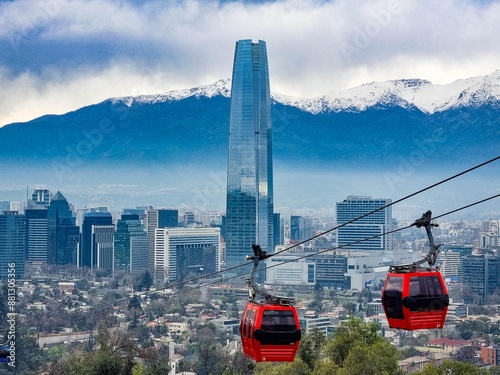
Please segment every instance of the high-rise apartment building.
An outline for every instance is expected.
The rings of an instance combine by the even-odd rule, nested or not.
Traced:
[[[347,249],[376,250],[392,250],[392,246],[393,242],[391,234],[383,234],[392,230],[392,206],[384,207],[391,203],[391,199],[374,198],[363,196],[348,196],[345,200],[336,204],[337,220],[337,225],[344,225],[337,230],[337,246]],[[375,210],[377,211],[358,220],[354,220]],[[353,223],[345,224],[353,220]]]
[[[256,43],[250,40],[239,40],[236,45],[232,78],[228,157],[226,215],[225,225],[226,257],[226,269],[245,262],[245,256],[252,254],[252,243],[260,244],[262,250],[273,252],[273,180],[272,157],[271,103],[266,43],[262,40]]]
[[[138,273],[146,271],[148,267],[148,238],[140,219],[139,215],[131,214],[123,214],[121,218],[117,221],[116,230],[114,236],[114,259],[115,269],[129,272]]]
[[[67,200],[62,193],[58,191],[52,198],[47,210],[47,263],[52,264],[76,264],[76,260],[80,239],[80,231],[78,226],[76,226],[76,221],[70,208]]]
[[[86,267],[93,268],[97,266],[97,248],[94,237],[93,226],[112,226],[112,215],[108,212],[86,212],[83,217],[81,241],[81,249],[79,257],[78,267]]]
[[[9,274],[14,274],[16,279],[24,276],[25,272],[25,216],[19,214],[15,211],[3,211],[0,215],[0,279],[5,281],[9,279]]]

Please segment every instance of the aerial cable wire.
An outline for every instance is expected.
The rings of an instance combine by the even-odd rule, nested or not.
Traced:
[[[394,205],[433,188],[459,177],[500,159],[500,155],[474,166],[410,194],[396,200],[388,204],[371,211],[351,220],[336,226],[326,231],[320,233],[280,251],[270,254],[268,258],[285,252],[340,228],[355,222],[374,213]],[[122,302],[129,300],[135,296],[144,296],[187,284],[187,283],[214,276],[220,273],[225,273],[234,269],[240,268],[248,265],[248,263],[243,263],[224,270],[218,271],[164,287],[156,290],[137,293],[132,296],[122,298],[110,303],[106,303],[93,306],[92,309],[113,306]],[[496,195],[454,210],[434,218],[433,219],[447,215],[495,198],[499,196],[500,194]],[[407,226],[396,230],[370,237],[366,239],[359,240],[354,243],[356,243],[364,241],[401,230],[409,228]],[[331,248],[307,255],[308,257],[321,254],[328,251],[332,251],[338,248]],[[226,280],[242,277],[244,275],[237,275],[235,276],[226,278]],[[283,264],[281,263],[274,265],[268,267],[270,268]],[[349,246],[349,243],[342,246]]]
[[[415,192],[405,196],[379,208],[375,209],[356,218],[348,221],[326,231],[318,234],[307,239],[297,243],[287,248],[274,253],[267,256],[271,257],[290,250],[295,247],[299,246],[319,237],[338,229],[345,226],[353,223],[361,219],[379,211],[394,205],[419,194],[452,180],[470,172],[493,162],[500,159],[500,156],[498,156],[493,158],[447,178]]]
[[[326,249],[324,249],[309,253],[305,255],[288,260],[284,260],[275,264],[265,266],[258,270],[263,270],[276,267],[288,263],[322,254],[327,252],[332,251],[363,242],[390,234],[409,229],[416,225],[413,222],[412,224],[389,231],[354,241],[350,243]],[[490,200],[500,197],[500,194],[498,194],[467,205],[466,205],[431,218],[433,220],[443,217]],[[180,290],[169,295],[175,295],[194,290],[219,283],[219,280],[204,284],[187,289]],[[226,278],[226,280],[234,279],[244,276],[242,275],[236,275]]]

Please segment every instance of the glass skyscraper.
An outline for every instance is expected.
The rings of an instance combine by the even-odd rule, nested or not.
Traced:
[[[114,235],[114,257],[115,269],[124,270],[124,271],[137,273],[146,271],[148,267],[148,238],[138,215],[130,214],[122,214],[121,219],[117,221],[116,228]]]
[[[9,274],[14,274],[16,279],[24,277],[25,271],[25,216],[21,215],[14,211],[5,211],[0,213],[0,280],[9,281]]]
[[[97,245],[93,227],[100,226],[112,226],[112,215],[108,212],[89,212],[84,214],[82,226],[81,243],[81,249],[78,263],[78,267],[86,267],[93,268],[97,266],[98,255],[97,252]],[[113,238],[111,235],[111,243],[113,242]]]
[[[273,252],[273,191],[271,107],[269,77],[266,45],[264,41],[254,43],[250,40],[241,40],[236,43],[232,80],[229,137],[227,181],[226,224],[225,232],[226,252],[226,267],[228,268],[245,262],[245,255],[253,255],[251,244],[259,244],[262,249],[269,252]]]
[[[80,240],[80,231],[78,226],[76,226],[76,221],[70,208],[67,200],[62,193],[58,191],[51,199],[50,203],[47,209],[47,263],[52,264],[76,264],[77,251]]]

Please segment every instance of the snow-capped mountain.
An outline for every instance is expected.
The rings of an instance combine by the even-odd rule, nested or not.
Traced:
[[[500,69],[489,75],[459,80],[445,85],[434,85],[429,81],[417,79],[410,79],[394,80],[383,82],[374,82],[343,91],[332,92],[320,97],[309,99],[298,99],[281,95],[275,95],[274,98],[281,103],[294,106],[311,113],[351,111],[362,111],[368,108],[380,106],[385,107],[397,106],[408,109],[416,108],[425,113],[431,114],[459,107],[476,107],[488,103],[496,105],[500,102]]]
[[[500,70],[490,75],[461,80],[445,85],[434,85],[427,81],[415,79],[372,83],[310,99],[303,99],[272,93],[273,159],[282,189],[297,190],[290,198],[294,206],[300,205],[300,197],[317,197],[320,206],[333,190],[344,188],[343,196],[354,193],[387,197],[400,196],[429,179],[430,172],[435,174],[434,182],[450,174],[498,156],[500,137]],[[117,196],[124,186],[132,198],[144,197],[143,205],[154,203],[147,196],[162,191],[160,205],[172,205],[175,194],[180,202],[193,201],[197,204],[210,200],[225,189],[230,102],[230,80],[226,79],[209,85],[155,95],[109,99],[62,115],[46,115],[28,122],[7,125],[0,128],[0,180],[7,186],[31,186],[35,183],[58,185],[61,190],[83,191],[93,195],[103,186],[109,186],[106,197]],[[457,202],[466,191],[475,191],[482,186],[498,186],[498,173],[489,168],[486,181],[474,177],[473,188],[448,190],[444,202]],[[372,184],[366,176],[373,176]]]
[[[447,110],[452,108],[472,106],[476,107],[489,102],[496,105],[500,102],[500,69],[489,75],[458,80],[447,85],[434,85],[429,81],[418,79],[410,79],[392,80],[384,82],[374,82],[343,91],[336,91],[319,97],[308,99],[301,99],[274,93],[274,99],[283,104],[291,105],[314,114],[323,112],[362,111],[372,107],[398,106],[407,109],[416,108],[425,113],[430,114]]]
[[[489,75],[458,80],[449,84],[441,85],[434,85],[429,81],[418,79],[404,79],[370,83],[342,91],[336,91],[314,98],[298,98],[277,93],[272,93],[272,99],[281,104],[292,106],[313,114],[324,112],[340,112],[345,111],[354,112],[363,111],[368,108],[397,106],[407,109],[416,108],[425,113],[431,114],[459,107],[477,107],[487,103],[497,105],[500,101],[500,69]],[[229,98],[231,90],[231,80],[226,78],[211,84],[188,89],[171,91],[163,94],[116,98],[110,99],[114,102],[121,102],[129,106],[135,103],[148,104],[171,101],[177,101],[191,97],[205,97],[209,98],[220,95]]]
[[[133,103],[140,104],[150,104],[173,101],[177,101],[192,97],[205,97],[209,98],[220,95],[221,95],[229,99],[231,91],[231,81],[228,77],[227,79],[221,79],[210,85],[205,85],[193,88],[180,90],[174,90],[163,94],[147,95],[122,97],[109,99],[113,103],[122,103],[130,107]]]

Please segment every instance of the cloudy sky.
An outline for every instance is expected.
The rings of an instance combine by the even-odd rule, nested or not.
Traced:
[[[437,84],[446,84],[458,79],[489,74],[500,68],[500,1],[444,0],[377,0],[367,1],[345,0],[220,1],[128,0],[24,0],[0,1],[0,126],[13,122],[26,121],[47,113],[64,113],[111,97],[158,93],[208,84],[231,75],[235,41],[239,39],[265,39],[268,49],[272,91],[299,97],[313,97],[370,82],[404,78],[423,78]]]

